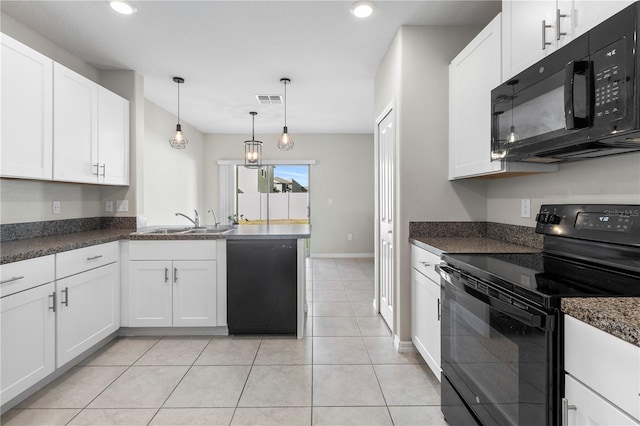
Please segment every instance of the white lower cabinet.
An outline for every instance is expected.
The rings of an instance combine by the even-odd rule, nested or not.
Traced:
[[[56,281],[57,317],[57,368],[62,366],[108,336],[119,328],[119,263],[113,263]]]
[[[567,419],[566,425],[640,425],[640,347],[634,345],[572,317],[564,315],[565,335],[564,339],[565,381],[564,415]]]
[[[439,280],[434,282],[436,278],[435,267],[440,261],[440,257],[415,246],[412,246],[411,294],[412,300],[412,341],[436,377],[440,380],[441,349],[440,336],[441,338],[440,324],[441,314],[440,288]]]
[[[218,304],[225,300],[219,300],[216,254],[217,250],[216,241],[197,242],[191,241],[131,241],[130,246],[129,279],[129,327],[213,327],[227,324],[218,320]]]
[[[0,300],[1,342],[1,382],[0,401],[5,402],[15,397],[53,372],[55,368],[55,317],[53,297],[56,285],[52,282],[4,297]]]
[[[563,401],[563,409],[565,413],[566,419],[563,426],[600,426],[609,425],[613,426],[640,425],[638,421],[635,420],[605,399],[569,375],[565,373],[565,397]]]
[[[130,308],[129,325],[135,327],[208,326],[216,326],[216,261],[134,261],[130,262],[129,300]]]

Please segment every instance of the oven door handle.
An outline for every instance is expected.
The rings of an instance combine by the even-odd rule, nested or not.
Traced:
[[[533,314],[523,309],[527,306],[523,305],[522,309],[514,304],[520,304],[520,302],[512,301],[513,305],[501,300],[492,296],[488,296],[490,306],[501,312],[503,314],[530,327],[541,328],[545,325],[544,321],[545,315]]]

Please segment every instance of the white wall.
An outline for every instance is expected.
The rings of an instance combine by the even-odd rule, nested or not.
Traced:
[[[316,160],[317,164],[310,166],[310,201],[312,232],[311,245],[311,256],[334,254],[340,255],[373,253],[373,199],[374,183],[373,134],[346,134],[300,135],[292,134],[296,144],[294,150],[287,152],[279,151],[276,146],[277,135],[256,135],[256,139],[264,141],[263,153],[265,160]],[[247,138],[247,134],[233,135],[216,135],[206,135],[205,162],[206,171],[205,176],[206,182],[204,199],[206,209],[213,208],[218,212],[218,160],[242,160],[244,151],[242,142]],[[348,242],[347,237],[349,233],[353,234],[353,240]],[[208,224],[212,222],[212,215],[207,215]],[[333,206],[328,205],[328,199],[333,199]]]
[[[145,129],[144,154],[144,181],[142,194],[143,206],[137,213],[145,217],[148,225],[190,225],[189,221],[182,217],[175,217],[176,212],[184,213],[193,219],[195,208],[204,219],[206,212],[203,202],[204,180],[204,135],[185,122],[181,122],[183,130],[189,142],[185,150],[172,149],[168,141],[175,129],[177,117],[147,100],[146,99],[144,115]]]
[[[534,217],[541,204],[566,203],[595,203],[640,204],[640,153],[636,153],[594,159],[572,163],[560,164],[558,172],[545,174],[491,180],[487,184],[487,217],[489,221],[535,227]],[[520,219],[520,202],[521,198],[531,198],[532,219]]]
[[[376,117],[383,113],[386,106],[393,102],[395,106],[396,118],[397,167],[395,187],[396,206],[395,213],[395,286],[396,308],[394,314],[394,332],[401,341],[410,341],[411,302],[410,297],[410,246],[408,242],[410,221],[473,221],[486,219],[486,185],[484,181],[476,180],[449,182],[448,176],[448,64],[479,31],[478,27],[436,27],[406,26],[400,28],[376,74],[374,99]]]

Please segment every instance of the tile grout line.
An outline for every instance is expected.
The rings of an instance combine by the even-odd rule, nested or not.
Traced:
[[[158,343],[163,338],[159,338],[153,345],[151,345],[148,349],[129,365],[115,378],[106,386],[77,413],[65,424],[67,425],[71,423],[71,422],[85,410],[110,387],[132,367],[135,363]],[[81,366],[73,367],[71,368],[94,367],[112,367],[123,366],[121,365],[109,365],[99,366],[83,365]],[[121,340],[121,337],[116,338],[111,341]],[[92,353],[91,357],[95,356]],[[106,352],[107,349],[102,352]]]
[[[255,361],[262,345],[263,339],[261,338],[253,360],[250,366],[249,372],[248,373],[237,401],[234,408],[229,425],[231,425],[232,424],[236,414],[237,410],[239,407],[239,403],[245,390],[252,371],[255,363]]]
[[[214,338],[209,338],[209,341],[205,344],[203,348],[199,353],[194,359],[184,374],[175,386],[156,411],[147,424],[150,425],[153,421],[159,412],[164,406],[168,400],[173,394],[178,387],[182,382],[202,354]],[[162,365],[166,367],[170,365]]]

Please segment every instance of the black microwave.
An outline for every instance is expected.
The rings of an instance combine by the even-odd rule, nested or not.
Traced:
[[[640,151],[640,56],[638,52],[638,28],[640,17],[640,2],[636,2],[625,9],[564,46],[534,65],[495,88],[491,93],[492,110],[492,159],[497,160],[551,163],[581,160],[608,155]]]

